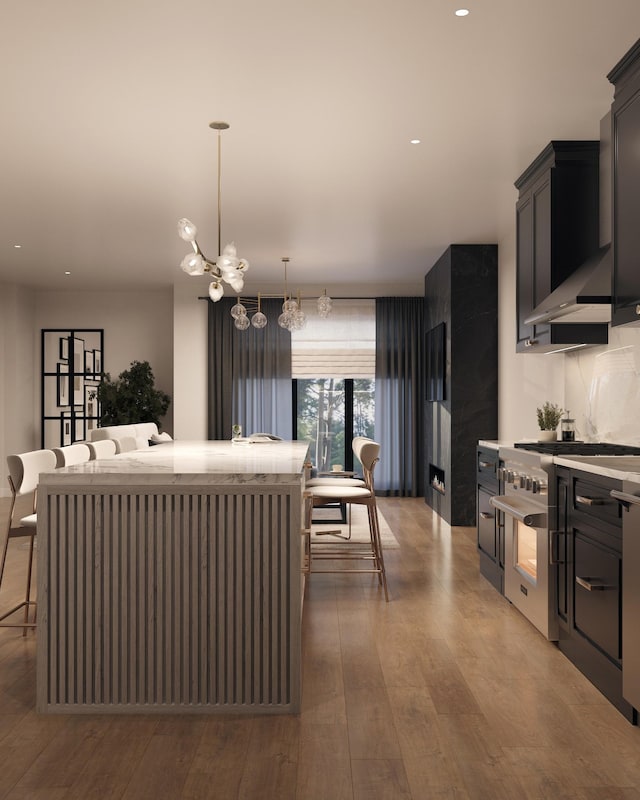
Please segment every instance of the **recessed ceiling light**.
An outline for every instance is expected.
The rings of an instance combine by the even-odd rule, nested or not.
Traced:
[[[17,249],[21,249],[22,245],[18,244],[14,244],[14,248]]]
[[[71,272],[69,271],[65,271],[64,274],[68,276],[69,275],[71,275]]]
[[[414,145],[422,143],[421,142],[421,140],[416,138],[411,140],[410,139],[410,143]]]
[[[468,9],[467,9],[462,8],[455,11],[456,16],[462,17],[466,16],[470,13]]]

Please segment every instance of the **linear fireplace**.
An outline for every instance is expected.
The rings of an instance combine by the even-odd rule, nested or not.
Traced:
[[[429,464],[429,483],[432,489],[442,495],[446,494],[446,490],[445,471],[432,464]]]

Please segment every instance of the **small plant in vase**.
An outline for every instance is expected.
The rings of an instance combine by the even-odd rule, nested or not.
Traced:
[[[563,409],[558,405],[546,401],[543,406],[537,408],[537,419],[540,430],[540,441],[552,441],[557,439],[557,434],[556,429],[562,417]]]

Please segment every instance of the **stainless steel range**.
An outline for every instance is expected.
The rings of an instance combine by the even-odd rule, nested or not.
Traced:
[[[503,465],[497,473],[504,484],[504,494],[490,498],[491,504],[504,515],[505,556],[504,561],[504,594],[538,629],[548,640],[558,640],[558,625],[555,614],[556,568],[554,563],[552,542],[553,532],[549,530],[555,518],[557,506],[554,455],[619,455],[640,453],[639,448],[607,443],[560,442],[518,443],[511,447],[499,447],[499,458]]]
[[[555,485],[553,460],[552,456],[515,448],[500,448],[499,455],[503,464],[498,477],[504,482],[504,494],[490,499],[491,504],[504,514],[505,557],[504,562],[504,594],[547,639],[558,640],[558,626],[555,618],[553,596],[555,581],[553,567],[549,562],[549,521],[555,513]]]

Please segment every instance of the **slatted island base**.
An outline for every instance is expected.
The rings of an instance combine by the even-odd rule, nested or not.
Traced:
[[[214,712],[294,713],[300,710],[302,581],[301,570],[301,505],[307,445],[296,441],[240,445],[229,442],[183,443],[175,442],[60,470],[41,476],[38,499],[38,573],[37,712],[44,713],[210,713]]]

